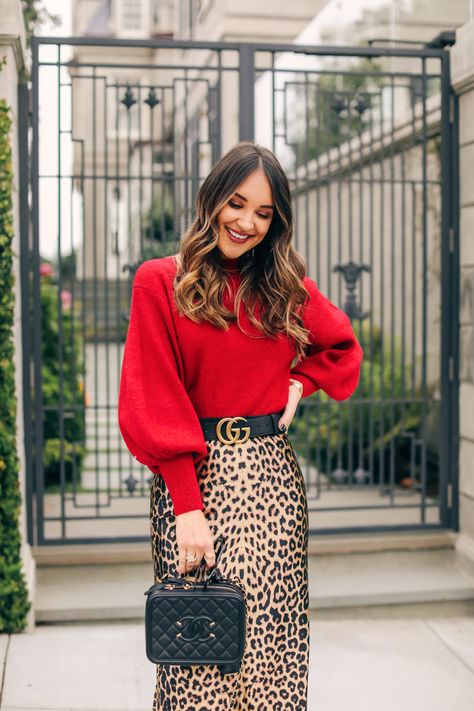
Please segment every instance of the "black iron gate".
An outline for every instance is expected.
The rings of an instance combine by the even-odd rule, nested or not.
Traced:
[[[32,42],[31,163],[32,231],[22,242],[24,317],[25,424],[27,439],[29,537],[34,545],[147,539],[149,471],[130,456],[121,439],[115,412],[132,277],[142,260],[176,253],[181,233],[189,222],[195,190],[216,159],[240,139],[254,139],[276,151],[291,179],[297,227],[294,243],[323,292],[350,315],[365,352],[359,388],[348,402],[333,402],[320,391],[302,401],[289,432],[305,475],[312,533],[457,527],[458,352],[457,134],[457,109],[449,79],[449,36],[436,43],[398,48],[212,43],[191,41],[36,38]]]

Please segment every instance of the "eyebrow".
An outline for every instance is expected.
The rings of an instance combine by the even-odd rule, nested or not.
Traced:
[[[238,197],[244,201],[247,202],[247,198],[237,192],[235,192],[234,195]],[[274,209],[274,206],[272,205],[262,205],[259,207],[263,208]]]

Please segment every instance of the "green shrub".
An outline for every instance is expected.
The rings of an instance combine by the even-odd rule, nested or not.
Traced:
[[[42,393],[44,413],[43,428],[44,447],[43,447],[44,486],[60,484],[61,443],[60,434],[60,397],[62,392],[64,413],[63,422],[63,438],[65,482],[72,480],[75,460],[76,477],[79,482],[85,450],[85,429],[84,366],[81,359],[82,339],[77,317],[73,325],[71,306],[66,301],[61,310],[61,338],[59,326],[58,309],[59,286],[53,282],[52,269],[49,275],[43,264],[43,271],[41,279],[42,345]],[[70,293],[62,290],[63,295]]]
[[[9,137],[12,124],[9,107],[4,100],[0,100],[0,282],[2,286],[0,293],[0,552],[0,633],[20,632],[26,627],[27,615],[31,605],[22,568],[19,518],[21,503],[21,494],[19,484],[19,460],[17,450],[17,400],[15,386],[15,367],[22,364],[15,357],[13,334],[14,314],[14,285],[12,242],[13,235],[12,198],[12,151]]]
[[[347,482],[350,475],[359,470],[354,481],[360,476],[361,483],[367,483],[369,469],[374,483],[382,481],[389,483],[391,463],[393,457],[395,484],[407,476],[418,481],[421,477],[420,452],[418,447],[412,461],[412,441],[422,437],[422,403],[410,401],[411,375],[412,363],[406,363],[403,368],[400,347],[394,347],[393,367],[391,349],[384,345],[380,329],[373,328],[371,349],[368,325],[364,324],[361,330],[355,324],[354,329],[364,351],[359,385],[349,400],[336,402],[321,390],[306,398],[311,403],[300,408],[291,426],[294,433],[294,446],[298,454],[307,458],[334,483]],[[437,483],[438,467],[437,436],[428,437],[429,431],[439,432],[439,405],[431,402],[427,410],[427,458],[428,474],[427,481],[434,489]],[[420,387],[415,387],[414,398],[422,399]],[[427,397],[433,396],[433,387],[429,387]]]
[[[155,198],[152,205],[143,215],[141,219],[141,232],[143,236],[143,240],[141,248],[140,262],[155,258],[160,258],[174,254],[178,251],[179,245],[179,235],[175,236],[173,213],[167,202],[162,207],[162,200]]]

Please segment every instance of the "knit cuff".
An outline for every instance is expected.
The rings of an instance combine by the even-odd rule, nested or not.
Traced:
[[[182,513],[193,510],[203,510],[204,506],[196,473],[193,456],[191,453],[184,453],[170,459],[163,460],[159,465],[159,470],[168,490],[171,499],[173,504],[174,514],[177,516]]]

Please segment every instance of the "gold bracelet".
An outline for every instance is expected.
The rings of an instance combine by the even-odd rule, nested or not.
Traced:
[[[292,385],[296,386],[300,393],[300,397],[302,397],[303,391],[303,384],[299,381],[296,380],[292,378],[290,378],[289,381]]]

